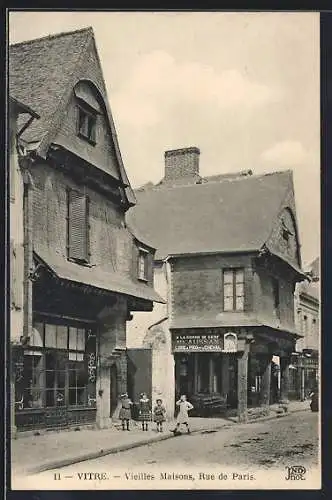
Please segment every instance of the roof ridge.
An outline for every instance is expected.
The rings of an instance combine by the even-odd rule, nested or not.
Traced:
[[[171,190],[179,188],[192,188],[198,186],[207,186],[213,184],[221,184],[227,182],[236,182],[248,180],[257,179],[269,176],[283,174],[292,174],[292,169],[287,169],[259,174],[245,175],[241,175],[230,177],[232,174],[231,172],[223,174],[213,174],[216,176],[224,176],[226,177],[216,182],[210,181],[204,182],[204,179],[208,179],[210,177],[202,177],[203,182],[199,183],[187,184],[163,184],[162,181],[163,179],[156,184],[151,185],[150,182],[148,182],[134,189],[135,192],[147,192],[163,190]],[[237,172],[233,173],[236,175]]]
[[[91,25],[88,27],[82,28],[67,32],[56,33],[54,34],[46,35],[42,37],[31,39],[15,43],[9,45],[9,47],[16,47],[22,45],[27,45],[41,41],[46,40],[51,40],[53,39],[85,32],[89,31],[93,33],[93,29]]]

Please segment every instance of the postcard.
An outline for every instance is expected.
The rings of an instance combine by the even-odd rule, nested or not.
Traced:
[[[320,382],[320,55],[319,12],[197,12],[33,11],[8,11],[8,168],[10,179],[10,329],[10,385],[11,489],[16,490],[156,490],[321,489]]]

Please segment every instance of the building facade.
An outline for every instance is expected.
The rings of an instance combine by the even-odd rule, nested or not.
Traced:
[[[163,292],[168,304],[159,308],[160,318],[154,317],[154,323],[147,326],[148,318],[142,313],[135,315],[128,332],[128,342],[142,338],[142,345],[153,345],[156,338],[162,339],[155,349],[165,361],[159,365],[169,366],[165,387],[165,378],[156,373],[152,375],[156,382],[153,394],[163,394],[169,412],[173,413],[175,400],[182,392],[189,396],[199,415],[236,407],[240,421],[246,421],[248,406],[261,406],[267,411],[271,402],[288,400],[291,360],[299,334],[296,330],[294,318],[294,292],[296,283],[306,278],[302,272],[292,176],[290,171],[255,176],[250,172],[202,178],[199,172],[199,148],[185,148],[165,152],[165,176],[158,185],[143,187],[137,191],[138,205],[127,213],[127,222],[156,247],[155,262],[155,288]],[[155,214],[153,220],[146,215],[151,211]]]
[[[294,360],[294,370],[293,391],[297,399],[305,400],[316,386],[319,380],[319,362],[320,340],[320,261],[317,257],[308,267],[307,271],[310,281],[301,283],[296,287],[295,296],[295,315],[297,326],[303,337],[299,339],[296,345],[296,356]]]
[[[110,426],[118,405],[119,394],[127,390],[126,324],[131,318],[132,311],[152,311],[154,301],[163,301],[153,288],[153,248],[138,239],[125,225],[125,213],[136,201],[123,165],[92,30],[89,28],[12,45],[9,51],[9,80],[11,93],[35,108],[41,118],[21,134],[24,149],[17,160],[29,179],[23,212],[24,228],[23,323],[11,328],[11,335],[20,338],[12,353],[12,369],[15,382],[15,424],[18,430],[65,427],[91,423],[103,428]],[[22,284],[22,272],[17,280]]]

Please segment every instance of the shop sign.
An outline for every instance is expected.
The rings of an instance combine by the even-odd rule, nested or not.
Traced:
[[[173,346],[173,352],[221,352],[223,349],[223,339],[222,335],[218,334],[177,334],[174,339]]]
[[[224,343],[223,352],[228,353],[233,353],[237,352],[238,348],[237,341],[237,335],[234,333],[227,333],[225,334],[224,335]]]

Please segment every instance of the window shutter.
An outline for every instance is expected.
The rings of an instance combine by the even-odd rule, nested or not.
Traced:
[[[88,200],[86,195],[70,189],[68,192],[68,257],[74,259],[88,262],[89,239],[88,236]]]

